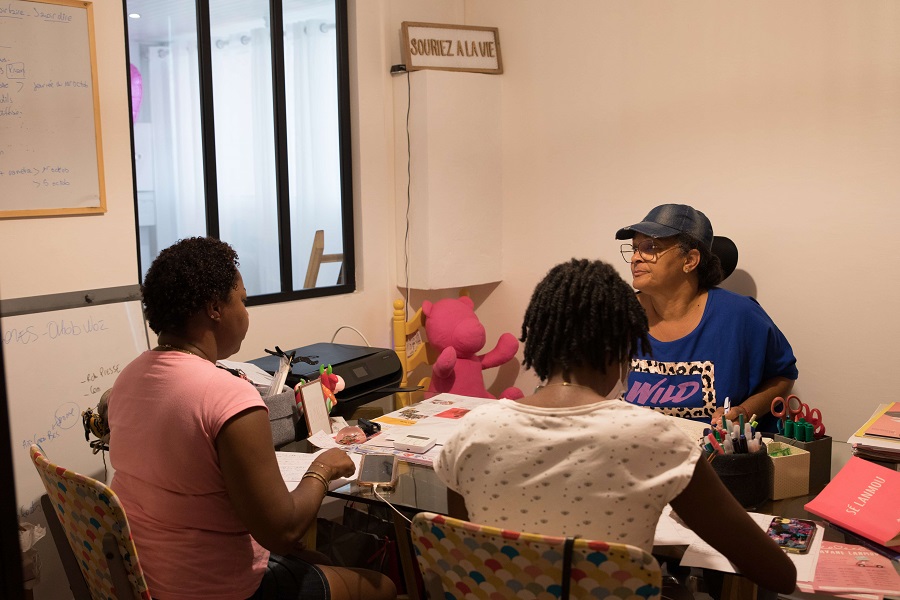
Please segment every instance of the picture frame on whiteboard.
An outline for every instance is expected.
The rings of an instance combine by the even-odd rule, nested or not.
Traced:
[[[495,74],[503,74],[503,68],[498,28],[494,27],[472,26],[414,22],[403,22],[401,26],[402,38],[402,55],[407,71],[430,69]]]

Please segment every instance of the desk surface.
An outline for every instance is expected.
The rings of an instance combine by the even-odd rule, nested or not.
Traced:
[[[417,512],[426,511],[458,517],[465,517],[454,510],[448,494],[448,489],[430,467],[400,461],[399,465],[400,471],[395,489],[389,491],[379,490],[381,496],[402,512],[412,515]],[[760,513],[822,521],[818,517],[807,512],[803,506],[815,495],[807,495],[774,501],[770,500],[755,510]],[[375,495],[370,487],[361,486],[354,482],[329,492],[330,496],[352,501],[375,504],[383,504],[383,500]],[[832,475],[838,472],[852,455],[852,447],[847,443],[833,442],[832,455]],[[859,540],[825,525],[823,532],[825,540],[860,545]],[[680,559],[687,546],[654,546],[654,553]],[[790,598],[831,597],[820,594],[815,596],[796,592]],[[900,573],[900,564],[895,561],[894,565]]]
[[[379,494],[398,508],[413,512],[427,511],[448,515],[448,489],[431,467],[400,461],[399,466],[400,471],[397,484],[392,491],[379,490]],[[769,500],[755,510],[755,512],[818,520],[819,518],[805,511],[803,507],[814,496],[808,495],[774,501]],[[328,493],[328,495],[348,500],[372,503],[383,503],[369,487],[353,482]],[[832,475],[840,470],[852,455],[851,445],[841,442],[833,442],[832,455]],[[842,537],[834,537],[831,541],[843,541]]]

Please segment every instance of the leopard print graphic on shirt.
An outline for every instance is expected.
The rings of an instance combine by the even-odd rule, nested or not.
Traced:
[[[683,406],[656,406],[663,392],[667,380],[663,379],[648,390],[648,384],[634,383],[633,387],[625,392],[625,400],[630,403],[651,408],[665,414],[678,417],[692,419],[709,419],[712,415],[716,408],[714,364],[710,361],[668,362],[650,360],[632,359],[632,371],[658,375],[699,375],[701,399],[704,405],[691,407]]]

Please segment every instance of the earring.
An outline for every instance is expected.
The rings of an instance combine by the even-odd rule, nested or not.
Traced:
[[[688,267],[684,267],[684,271],[685,273],[689,273],[690,272],[690,268]]]

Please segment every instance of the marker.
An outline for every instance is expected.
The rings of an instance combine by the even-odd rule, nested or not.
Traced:
[[[734,454],[735,450],[731,437],[726,435],[724,438],[724,444],[723,442],[724,449],[726,454]]]
[[[743,432],[745,423],[744,414],[740,412],[738,421],[739,423],[739,431]]]
[[[708,437],[710,444],[716,452],[718,454],[724,454],[724,451],[718,441],[710,434]]]

